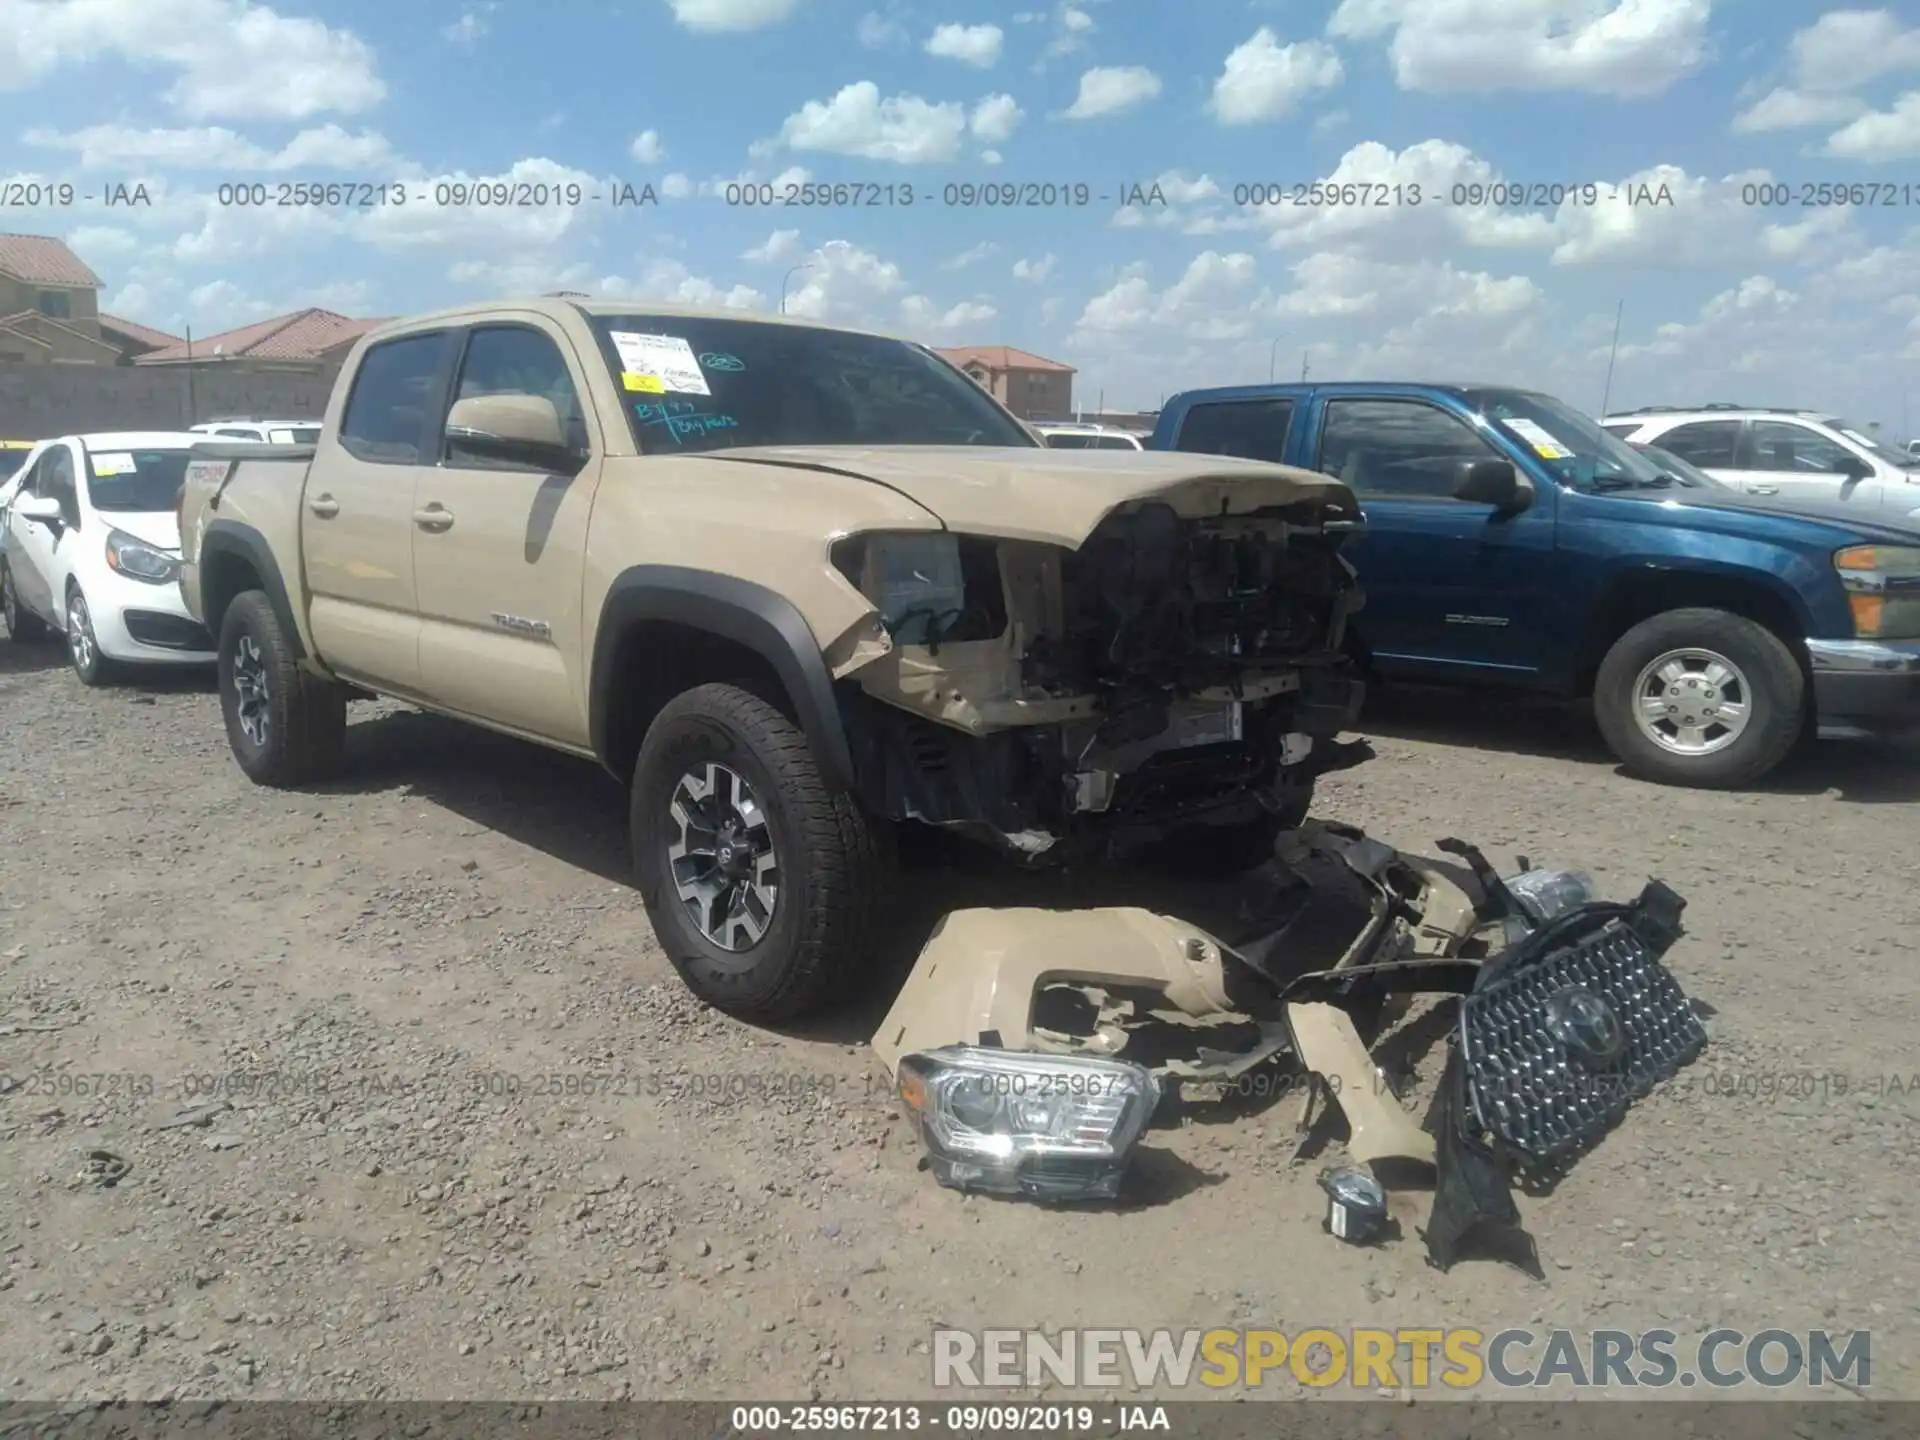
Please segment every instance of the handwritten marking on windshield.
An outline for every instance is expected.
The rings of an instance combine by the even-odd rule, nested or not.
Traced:
[[[696,413],[692,404],[683,400],[653,403],[636,403],[633,409],[644,427],[664,429],[675,443],[682,443],[686,437],[737,427],[737,421],[730,415]]]
[[[722,352],[707,352],[699,355],[699,363],[708,370],[730,373],[742,372],[747,368],[741,360],[730,354]]]

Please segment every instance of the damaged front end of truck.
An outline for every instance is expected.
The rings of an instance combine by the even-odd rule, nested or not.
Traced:
[[[1086,456],[1047,454],[1032,464],[1060,467],[998,490],[999,506],[918,472],[896,479],[947,523],[941,531],[847,535],[832,547],[832,564],[875,606],[871,629],[846,645],[838,671],[858,692],[843,708],[866,802],[874,812],[970,835],[1026,862],[1128,852],[1184,832],[1249,833],[1255,857],[1278,829],[1304,818],[1317,776],[1365,757],[1337,737],[1355,722],[1365,689],[1347,654],[1346,625],[1364,596],[1340,545],[1362,522],[1352,492],[1324,475],[1203,457],[1129,456],[1131,466],[1099,468]]]
[[[1531,868],[1502,879],[1472,845],[1441,841],[1442,858],[1412,857],[1350,828],[1311,823],[1283,838],[1273,864],[1246,878],[1216,930],[1145,908],[960,910],[942,920],[872,1042],[925,1145],[925,1165],[947,1187],[1064,1203],[1117,1199],[1136,1145],[1174,1092],[1302,1093],[1302,1133],[1321,1100],[1347,1119],[1347,1168],[1322,1175],[1332,1233],[1362,1243],[1385,1212],[1387,1186],[1432,1190],[1424,1237],[1428,1261],[1442,1269],[1481,1247],[1539,1272],[1511,1190],[1545,1182],[1600,1139],[1634,1101],[1701,1053],[1706,1030],[1661,959],[1680,934],[1682,899],[1656,880],[1628,905],[1596,900],[1581,876]],[[1415,1116],[1375,1053],[1421,996],[1440,997],[1448,1050],[1426,1116]]]

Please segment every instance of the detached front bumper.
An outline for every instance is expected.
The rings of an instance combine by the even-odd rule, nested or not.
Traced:
[[[1814,640],[1806,642],[1812,671],[1817,722],[1823,735],[1849,736],[1897,733],[1920,728],[1920,641]]]

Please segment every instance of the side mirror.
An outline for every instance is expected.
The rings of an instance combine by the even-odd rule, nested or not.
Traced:
[[[62,524],[64,519],[61,503],[56,497],[37,495],[17,499],[11,507],[12,512],[25,520],[51,525]]]
[[[1849,452],[1845,457],[1838,472],[1850,480],[1857,480],[1869,478],[1875,473],[1872,464],[1864,458]]]
[[[557,407],[547,397],[516,394],[473,396],[456,402],[451,408],[445,427],[446,439],[467,452],[509,462],[567,470],[577,458],[567,444]]]
[[[1499,458],[1483,458],[1462,461],[1452,494],[1458,500],[1489,505],[1500,511],[1524,509],[1531,499],[1530,492],[1522,487],[1518,474],[1510,461]]]

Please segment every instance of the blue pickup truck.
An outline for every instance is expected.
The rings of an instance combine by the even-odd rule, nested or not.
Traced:
[[[1376,383],[1255,385],[1185,392],[1165,402],[1149,447],[1277,461],[1342,477],[1358,495],[1367,526],[1345,549],[1366,589],[1365,609],[1353,621],[1356,649],[1380,678],[1498,685],[1590,701],[1605,741],[1631,772],[1664,783],[1722,788],[1750,784],[1778,764],[1803,734],[1860,735],[1920,726],[1920,535],[1856,518],[1842,507],[1793,506],[1707,488],[1629,447],[1570,406],[1547,395],[1501,386]]]

